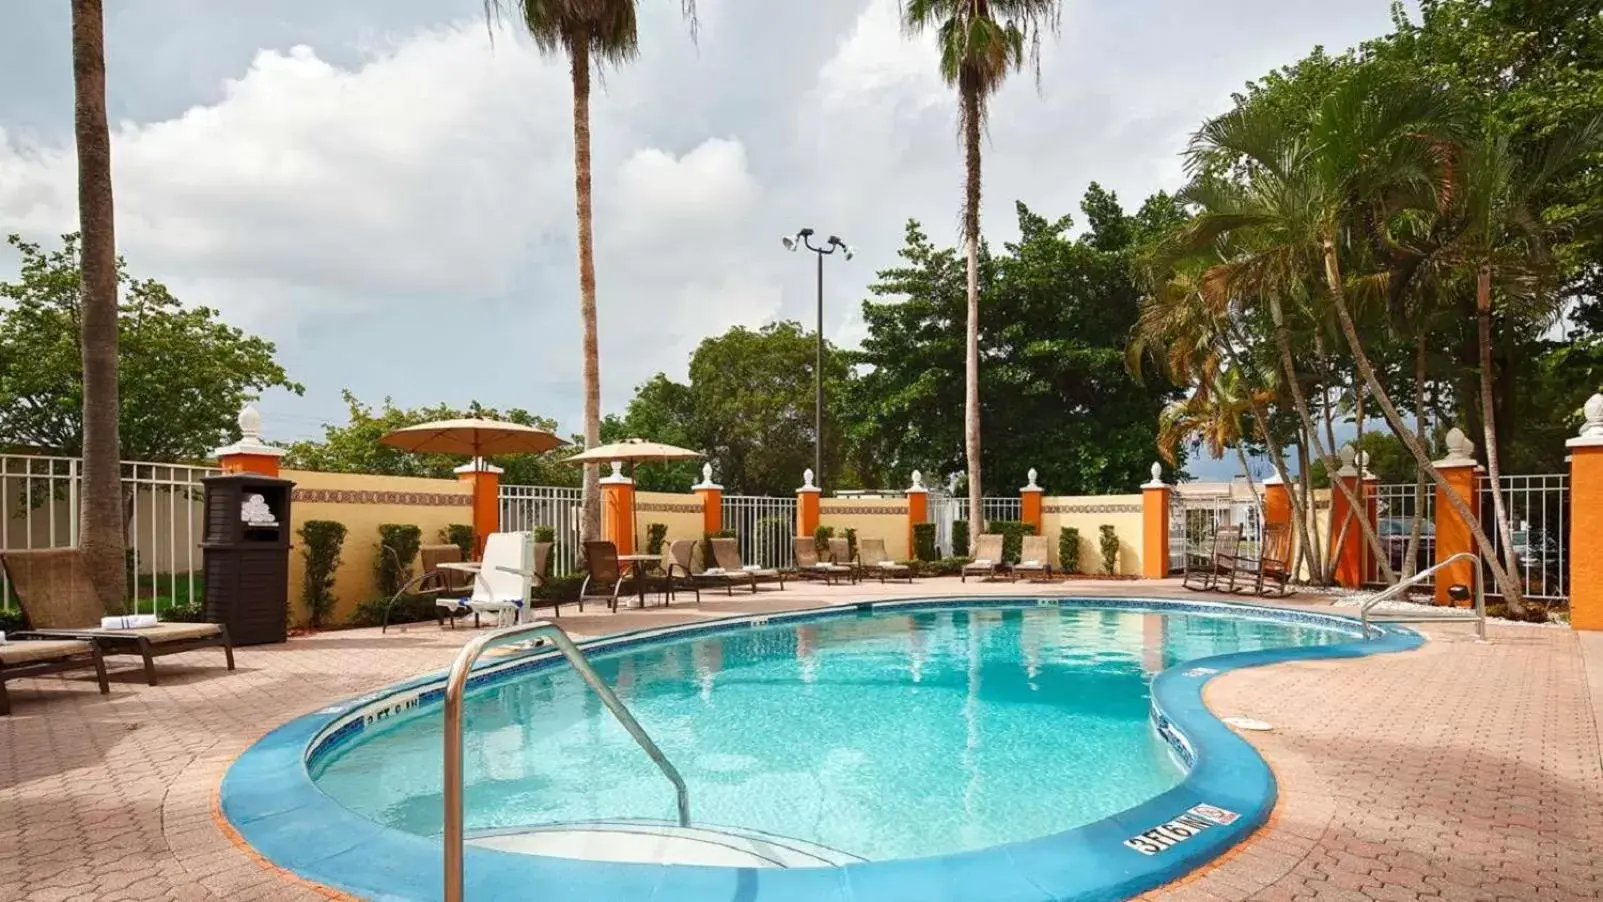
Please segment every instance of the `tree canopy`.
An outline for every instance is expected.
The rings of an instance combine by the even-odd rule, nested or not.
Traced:
[[[275,360],[275,344],[223,323],[215,309],[184,305],[158,280],[133,278],[120,258],[116,272],[119,290],[118,343],[119,432],[122,458],[163,462],[205,459],[215,448],[238,437],[236,418],[242,406],[270,387],[302,392]],[[51,250],[13,235],[7,241],[21,256],[19,281],[0,284],[0,446],[76,455],[82,452],[83,379],[78,327],[82,305],[78,236],[69,233]]]

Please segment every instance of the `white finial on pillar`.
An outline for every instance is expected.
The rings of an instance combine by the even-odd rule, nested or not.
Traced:
[[[1346,478],[1357,477],[1359,472],[1356,466],[1356,449],[1349,443],[1342,446],[1339,450],[1339,455],[1341,462],[1337,475]]]
[[[1169,486],[1162,480],[1162,468],[1161,463],[1154,461],[1150,468],[1151,480],[1142,486],[1142,488],[1166,488]]]
[[[1475,446],[1460,428],[1454,427],[1448,431],[1444,441],[1447,449],[1446,457],[1436,462],[1436,466],[1473,466],[1477,463],[1474,457]]]
[[[1370,456],[1368,452],[1360,449],[1355,456],[1357,469],[1362,478],[1367,479],[1372,479],[1377,478],[1368,470],[1368,464],[1370,460]]]
[[[1603,394],[1593,393],[1585,403],[1582,410],[1584,421],[1577,437],[1569,440],[1566,444],[1570,447],[1603,445]]]
[[[633,484],[632,478],[622,474],[622,461],[610,461],[611,472],[600,479],[601,484],[624,485]]]
[[[815,474],[811,468],[804,469],[804,484],[796,490],[799,493],[817,493],[822,491],[814,484]]]
[[[213,450],[214,455],[219,458],[236,456],[241,454],[258,456],[281,457],[288,452],[266,444],[262,439],[262,421],[261,414],[253,404],[247,403],[242,408],[236,420],[241,432],[241,439],[231,445]]]
[[[248,403],[243,406],[238,416],[237,421],[240,428],[243,440],[257,442],[261,441],[261,414],[252,404]]]
[[[911,474],[911,485],[908,491],[927,491],[923,481],[923,475],[920,471],[915,469]]]
[[[1023,490],[1037,490],[1040,488],[1037,484],[1038,470],[1032,466],[1027,472],[1028,483]]]
[[[706,490],[717,489],[721,490],[722,486],[714,483],[712,479],[712,464],[706,461],[701,468],[701,482],[692,486],[692,490]]]

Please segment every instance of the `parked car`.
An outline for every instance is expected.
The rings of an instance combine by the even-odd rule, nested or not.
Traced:
[[[1414,524],[1413,518],[1404,517],[1384,517],[1377,520],[1377,534],[1387,551],[1388,562],[1394,572],[1400,573],[1406,569],[1404,565]],[[1433,564],[1435,543],[1434,522],[1425,519],[1420,525],[1420,538],[1415,555],[1413,572],[1420,572]]]

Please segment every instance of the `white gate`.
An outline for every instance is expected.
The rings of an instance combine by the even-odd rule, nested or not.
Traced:
[[[723,498],[721,515],[724,529],[735,533],[743,564],[774,568],[790,569],[795,566],[793,541],[797,514],[797,502],[795,497],[728,495]]]
[[[1169,530],[1169,572],[1179,572],[1185,568],[1187,554],[1205,560],[1211,557],[1213,534],[1221,526],[1238,526],[1242,528],[1243,554],[1255,555],[1261,536],[1261,516],[1257,505],[1252,499],[1238,499],[1227,493],[1209,494],[1188,494],[1173,490],[1170,495]]]
[[[553,531],[552,574],[561,575],[573,572],[578,566],[580,543],[580,525],[582,517],[582,489],[565,487],[502,485],[499,490],[501,530],[514,532],[531,531],[545,526]]]

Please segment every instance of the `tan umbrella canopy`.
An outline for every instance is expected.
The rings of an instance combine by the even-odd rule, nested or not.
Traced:
[[[664,462],[697,459],[705,456],[702,452],[638,438],[627,438],[621,441],[594,447],[566,458],[567,462],[576,464],[616,462],[629,462],[634,465],[643,462]],[[638,505],[631,505],[632,530],[638,537]]]
[[[379,439],[383,444],[410,452],[454,454],[476,458],[518,453],[540,453],[568,444],[564,440],[542,429],[510,422],[480,419],[452,419],[425,423],[394,430]]]

